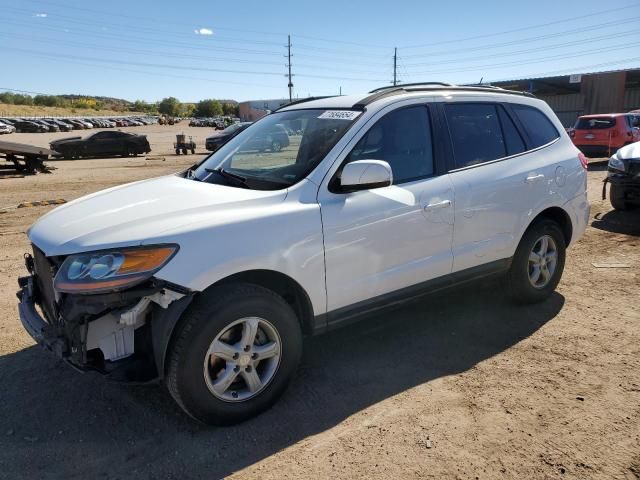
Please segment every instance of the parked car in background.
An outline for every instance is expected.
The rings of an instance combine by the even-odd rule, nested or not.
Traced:
[[[253,122],[243,122],[237,123],[231,125],[219,133],[210,137],[206,138],[205,144],[205,148],[210,151],[215,151],[227,142],[236,135],[250,126]]]
[[[76,130],[82,130],[87,129],[87,128],[86,124],[85,124],[79,120],[75,119],[68,119],[67,122],[72,124]]]
[[[415,85],[384,88],[367,94],[303,101],[268,114],[186,172],[131,183],[77,199],[46,214],[27,231],[34,255],[25,257],[29,275],[19,279],[20,318],[30,336],[78,368],[136,381],[162,380],[177,403],[192,417],[209,424],[230,424],[245,420],[271,407],[294,377],[303,349],[302,335],[322,333],[385,308],[473,280],[502,276],[508,296],[520,303],[544,302],[553,294],[561,278],[568,247],[580,239],[590,218],[585,157],[572,143],[548,104],[522,92],[473,87]],[[301,133],[283,154],[265,139],[285,141],[283,124]],[[398,347],[398,361],[412,361],[411,354]],[[269,146],[271,151],[247,151],[244,145]],[[553,307],[548,302],[540,307],[545,316]]]
[[[46,119],[47,122],[52,123],[58,126],[59,130],[63,132],[67,132],[72,130],[72,127],[68,124],[64,122],[57,119]]]
[[[95,156],[120,155],[126,156],[147,153],[151,151],[149,143],[145,135],[139,135],[125,132],[115,131],[102,131],[89,136],[85,138],[75,137],[57,140],[50,143],[50,148],[67,159]]]
[[[60,127],[56,124],[53,122],[47,120],[41,119],[35,121],[40,124],[41,124],[46,127],[47,127],[49,132],[58,132],[60,131]]]
[[[8,134],[16,132],[16,128],[12,125],[7,124],[3,122],[0,122],[0,134]]]
[[[608,165],[608,171],[607,182],[610,183],[610,201],[613,207],[617,210],[624,210],[634,206],[640,206],[640,141],[621,148],[610,158]]]
[[[621,113],[617,114],[605,114],[587,115],[579,117],[570,134],[573,142],[586,156],[609,156],[621,147],[640,140],[640,130],[637,115],[630,113]]]
[[[48,132],[49,128],[41,124],[32,121],[20,120],[16,120],[14,123],[17,132],[22,133],[41,133]]]
[[[278,152],[282,149],[288,147],[290,143],[289,136],[285,128],[279,124],[275,124],[271,128],[264,130],[259,134],[252,137],[250,141],[246,142],[242,147],[242,151],[250,151],[254,150],[263,151],[269,150],[273,152]]]

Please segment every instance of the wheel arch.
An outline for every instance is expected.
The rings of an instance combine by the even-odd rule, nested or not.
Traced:
[[[545,209],[538,213],[529,223],[523,233],[527,231],[533,224],[542,219],[548,219],[553,221],[559,225],[563,233],[565,244],[567,247],[571,242],[573,235],[573,224],[570,216],[568,212],[562,208],[557,206],[553,206]]]
[[[314,316],[313,307],[309,296],[305,289],[295,280],[287,275],[273,270],[261,269],[256,269],[233,274],[218,281],[207,288],[207,290],[222,285],[233,283],[248,283],[260,286],[270,290],[282,297],[293,309],[297,316],[304,334],[311,334],[313,331],[313,324]]]
[[[175,338],[175,333],[183,319],[184,314],[196,298],[218,287],[235,283],[247,283],[260,286],[272,291],[281,297],[292,307],[298,318],[303,334],[310,335],[314,333],[314,315],[312,303],[306,291],[297,281],[285,274],[272,270],[255,269],[236,273],[219,280],[200,292],[192,295],[181,305],[182,299],[175,302],[175,311],[165,319],[159,320],[166,323],[164,327],[155,329],[155,337],[153,341],[156,366],[159,377],[164,378],[166,371],[167,355]],[[163,314],[168,311],[160,309]],[[169,309],[174,306],[172,303]]]

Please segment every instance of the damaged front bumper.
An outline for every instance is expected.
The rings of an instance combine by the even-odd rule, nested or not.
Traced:
[[[194,293],[184,290],[177,292],[161,282],[152,282],[147,286],[121,292],[98,295],[66,295],[57,302],[56,319],[38,312],[42,302],[35,275],[19,278],[19,315],[24,328],[37,343],[77,369],[84,371],[91,370],[104,374],[115,380],[144,382],[162,378],[164,373],[164,361],[170,336],[182,313],[191,302]]]

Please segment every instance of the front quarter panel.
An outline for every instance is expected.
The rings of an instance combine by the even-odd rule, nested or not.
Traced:
[[[225,222],[215,221],[204,215],[195,216],[189,225],[168,231],[144,242],[148,244],[159,243],[176,243],[181,246],[178,254],[161,270],[155,276],[197,291],[201,291],[221,280],[235,274],[253,270],[271,270],[287,275],[301,285],[310,298],[315,316],[326,312],[324,257],[320,209],[316,200],[317,186],[308,180],[304,180],[289,190],[285,201],[277,205],[257,206],[228,212]]]

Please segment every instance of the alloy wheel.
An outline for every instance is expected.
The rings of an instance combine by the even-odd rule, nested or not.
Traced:
[[[547,286],[553,277],[557,266],[558,258],[557,246],[553,238],[549,235],[544,235],[536,241],[529,255],[528,264],[528,268],[529,280],[532,286],[538,289],[541,289]]]
[[[234,321],[215,337],[205,355],[203,370],[205,382],[209,390],[215,397],[228,402],[237,402],[249,400],[259,394],[273,379],[279,366],[282,349],[280,337],[274,326],[266,320],[258,317],[247,317]]]

